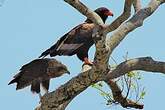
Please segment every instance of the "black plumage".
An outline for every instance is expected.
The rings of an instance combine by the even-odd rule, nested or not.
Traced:
[[[49,88],[50,79],[53,78],[58,77],[64,74],[65,73],[69,73],[69,70],[68,72],[67,67],[60,62],[54,59],[50,59],[46,58],[44,59],[38,59],[34,60],[29,63],[25,65],[21,68],[19,73],[15,75],[13,80],[9,82],[9,85],[13,83],[17,83],[16,90],[22,89],[30,85],[31,85],[31,91],[33,92],[40,93],[40,83],[47,92]]]
[[[60,38],[55,44],[40,55],[40,57],[44,57],[48,55],[50,55],[52,57],[58,55],[65,55],[70,56],[76,54],[78,58],[88,64],[92,64],[88,59],[88,51],[90,47],[94,44],[94,42],[92,38],[92,33],[95,26],[95,25],[91,20],[87,19],[85,22],[77,26]],[[103,22],[105,22],[108,16],[113,16],[112,12],[106,8],[104,7],[102,7],[95,10],[95,12],[102,18]]]

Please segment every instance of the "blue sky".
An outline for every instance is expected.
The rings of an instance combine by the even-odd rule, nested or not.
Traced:
[[[38,95],[32,94],[28,88],[19,91],[15,91],[15,85],[7,86],[8,82],[12,79],[13,75],[17,73],[19,69],[22,65],[27,63],[36,58],[46,49],[52,45],[59,38],[67,32],[72,28],[78,24],[82,23],[86,18],[67,4],[62,0],[6,0],[3,5],[0,9],[0,48],[1,52],[0,63],[1,67],[0,72],[0,85],[1,89],[0,96],[1,102],[0,100],[2,110],[31,110],[35,108],[39,101]],[[165,24],[163,21],[165,17],[164,12],[165,8],[163,4],[150,18],[149,18],[144,22],[144,26],[137,29],[133,32],[128,35],[126,39],[117,47],[113,54],[113,56],[119,64],[123,60],[122,55],[123,57],[128,50],[129,58],[133,58],[143,56],[152,56],[156,60],[160,60],[165,61],[165,42],[164,44],[165,39],[163,31],[163,27]],[[146,74],[146,72],[142,72],[144,77],[142,81],[143,85],[146,87],[147,93],[143,102],[145,105],[143,110],[156,110],[154,109],[162,110],[164,107],[164,96],[165,90],[164,86],[165,80],[165,75],[159,74]],[[83,92],[72,101],[67,108],[67,110],[82,110],[86,109],[103,110],[109,110],[105,103],[106,103],[103,99],[95,89],[89,87],[88,89]],[[55,58],[61,61],[68,66],[71,72],[71,75],[65,75],[60,78],[55,79],[51,81],[51,85],[50,92],[66,82],[74,76],[75,76],[80,72],[81,68],[82,62],[77,59],[74,55],[73,57],[57,57]],[[109,23],[122,13],[123,5],[123,0],[117,0],[119,1],[111,0],[81,0],[85,3],[92,9],[99,7],[105,6],[112,10],[115,16],[114,18],[109,17],[107,23]],[[120,106],[116,106],[111,108],[111,110],[124,110]],[[94,53],[94,47],[90,51],[90,57],[92,60]],[[144,7],[149,0],[143,1]]]

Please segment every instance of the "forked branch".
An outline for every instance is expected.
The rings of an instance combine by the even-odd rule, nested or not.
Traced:
[[[117,66],[114,70],[110,71],[106,77],[106,80],[117,78],[131,71],[138,70],[146,71],[151,72],[157,72],[165,74],[165,62],[157,61],[154,60],[150,57],[140,57],[142,58],[137,58],[128,60],[124,62],[123,62]]]

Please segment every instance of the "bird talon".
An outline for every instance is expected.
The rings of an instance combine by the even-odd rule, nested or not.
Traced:
[[[89,63],[84,63],[84,64],[92,66],[94,64],[91,62]]]
[[[88,58],[84,58],[84,64],[86,64],[92,66],[93,64],[93,62],[89,61],[89,59]]]

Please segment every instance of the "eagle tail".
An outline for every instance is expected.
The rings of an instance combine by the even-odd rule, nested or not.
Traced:
[[[39,58],[47,56],[49,53],[50,55],[50,49],[49,49],[45,51],[39,56]]]
[[[39,58],[43,57],[43,58],[47,56],[48,55],[50,55],[52,58],[52,56],[56,56],[57,55],[56,46],[57,45],[53,45],[53,46],[42,53],[39,57]]]
[[[7,84],[9,85],[15,83],[17,83],[16,90],[23,88],[24,88],[24,84],[23,86],[20,81],[21,76],[19,75],[16,77]]]
[[[19,73],[15,75],[13,80],[12,80],[7,84],[9,85],[15,83],[19,83],[20,77],[21,79],[21,73],[20,75]]]
[[[18,81],[18,78],[16,78],[12,80],[7,84],[9,85],[15,83],[19,82]]]
[[[67,37],[68,33],[67,33],[59,39],[55,44],[45,51],[39,56],[39,58],[44,57],[50,54],[51,57],[58,55],[59,53],[57,49],[65,40]]]
[[[26,87],[31,84],[32,80],[28,78],[26,78],[22,76],[23,74],[24,73],[19,73],[15,75],[13,80],[12,80],[7,84],[9,85],[15,83],[17,83],[16,88],[16,90],[18,90]]]

